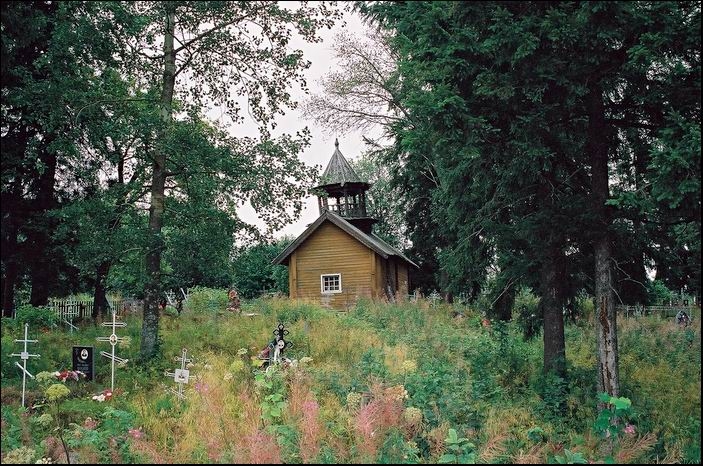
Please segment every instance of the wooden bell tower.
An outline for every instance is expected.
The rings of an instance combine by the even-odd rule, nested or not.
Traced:
[[[373,225],[377,220],[368,215],[367,208],[366,191],[370,188],[370,184],[361,180],[339,150],[339,142],[335,138],[335,150],[329,163],[321,178],[321,184],[314,189],[325,194],[318,196],[319,213],[330,212],[343,218],[366,234],[371,234]]]

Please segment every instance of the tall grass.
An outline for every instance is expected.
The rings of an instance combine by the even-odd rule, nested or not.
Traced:
[[[389,304],[362,302],[343,315],[283,299],[256,300],[242,304],[248,316],[228,314],[224,290],[195,289],[181,316],[163,315],[161,322],[161,357],[147,365],[139,363],[140,318],[127,316],[128,327],[122,330],[132,341],[119,347],[117,353],[131,361],[117,372],[117,384],[124,392],[107,406],[130,412],[134,428],[145,435],[133,438],[126,432],[108,432],[102,423],[91,435],[112,435],[117,443],[105,455],[81,446],[79,460],[86,461],[112,457],[154,463],[248,463],[313,462],[340,463],[411,461],[416,450],[420,462],[436,463],[444,452],[450,427],[475,444],[479,462],[551,462],[567,448],[594,461],[601,461],[600,441],[590,430],[596,415],[595,338],[590,324],[566,325],[568,379],[552,386],[541,374],[542,342],[538,339],[524,341],[518,323],[482,325],[480,315],[464,307],[458,319],[454,307],[411,303]],[[619,322],[622,395],[632,399],[637,434],[623,438],[614,458],[623,462],[700,461],[700,399],[701,364],[700,321],[687,330],[653,316]],[[19,375],[8,355],[18,349],[11,343],[16,329],[2,326],[2,455],[23,445],[37,448],[37,454],[52,455],[41,442],[52,434],[33,419],[44,413],[40,406],[23,416],[17,412]],[[95,337],[107,335],[108,329],[88,325],[75,334],[56,329],[38,335],[41,360],[31,362],[41,371],[70,367],[70,347],[74,344],[92,344],[99,350],[110,346],[95,342]],[[281,372],[267,392],[256,384],[257,354],[272,339],[277,323],[284,322],[292,346],[283,354],[299,363]],[[68,419],[81,426],[88,416],[98,420],[107,407],[90,401],[89,396],[109,384],[109,365],[104,359],[96,360],[97,380],[76,390],[76,398],[65,402]],[[184,346],[193,360],[183,402],[166,390],[177,386],[162,373],[179,365],[174,359]],[[269,393],[281,393],[285,405],[279,418],[264,417]],[[28,397],[33,405],[41,402],[42,393],[30,381]],[[564,397],[561,404],[549,397]]]

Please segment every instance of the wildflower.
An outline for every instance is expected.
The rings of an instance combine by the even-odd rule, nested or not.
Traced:
[[[36,450],[31,448],[22,446],[16,449],[12,450],[3,457],[2,462],[4,464],[27,464],[32,463],[36,455]]]
[[[70,390],[65,385],[59,384],[54,384],[47,388],[45,393],[49,401],[57,401],[63,398],[68,396],[70,394]]]
[[[225,374],[223,379],[224,381],[228,381],[233,379],[233,374],[230,372],[229,372]]]
[[[409,407],[405,409],[404,416],[405,421],[410,425],[415,426],[419,425],[422,421],[423,417],[422,411],[418,408],[414,407]]]
[[[45,385],[51,382],[53,382],[59,372],[54,372],[42,371],[37,374],[35,378],[37,382],[38,382],[42,385]]]
[[[355,408],[359,407],[362,398],[361,394],[354,392],[350,392],[347,396],[346,398],[347,402],[347,406],[350,408]]]
[[[194,387],[197,392],[203,394],[208,392],[208,387],[206,383],[197,382]]]
[[[311,363],[313,360],[313,358],[306,356],[304,357],[302,357],[299,362],[301,366],[304,366]]]
[[[134,439],[139,439],[143,438],[145,434],[144,433],[141,429],[135,429],[131,428],[133,429],[128,429],[128,434]]]
[[[408,398],[409,396],[407,391],[402,384],[401,385],[397,385],[386,389],[386,394],[392,398],[396,400],[401,401]]]
[[[242,356],[246,355],[248,353],[248,349],[246,348],[241,348],[237,351],[237,355]]]
[[[53,416],[51,414],[45,413],[43,414],[37,418],[36,422],[40,425],[46,427],[47,427],[52,424],[53,420]]]
[[[36,461],[35,464],[53,464],[53,462],[51,458],[47,457],[42,457],[42,458]]]
[[[104,402],[105,400],[105,395],[101,394],[100,395],[96,395],[91,398],[99,402]]]
[[[624,428],[624,432],[627,434],[631,435],[635,434],[635,426],[631,424],[626,424]]]
[[[83,427],[89,430],[92,430],[96,428],[98,424],[98,422],[90,417],[87,417],[83,423]]]
[[[234,373],[238,373],[242,371],[244,371],[245,367],[244,361],[240,360],[235,360],[230,366],[229,368],[230,372]]]
[[[410,373],[415,372],[417,369],[417,365],[416,361],[412,360],[406,360],[402,363],[401,367],[403,371],[403,372]]]

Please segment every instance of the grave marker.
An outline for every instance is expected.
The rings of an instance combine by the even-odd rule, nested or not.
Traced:
[[[25,323],[24,340],[15,340],[15,342],[24,343],[24,350],[20,353],[13,353],[9,355],[12,357],[19,357],[22,361],[22,365],[18,362],[15,364],[23,371],[22,396],[22,407],[25,407],[26,376],[29,375],[32,379],[34,377],[31,373],[27,371],[26,364],[27,366],[27,360],[31,357],[39,358],[41,356],[38,354],[32,354],[28,353],[27,349],[27,343],[37,343],[39,340],[28,340],[28,330],[29,324]]]
[[[115,355],[115,346],[119,341],[123,341],[125,338],[116,336],[116,328],[123,328],[127,326],[127,323],[116,321],[116,311],[112,310],[112,322],[103,322],[102,326],[112,327],[112,334],[108,337],[97,337],[96,341],[106,341],[110,343],[112,347],[112,352],[108,353],[104,351],[99,352],[101,355],[111,360],[111,389],[114,393],[115,363],[116,362],[120,364],[125,364],[129,361]]]
[[[276,363],[280,362],[283,350],[289,347],[290,343],[284,340],[284,336],[288,335],[289,331],[285,328],[283,323],[279,323],[278,327],[273,333],[275,337],[273,348],[273,353],[271,361],[272,363]]]
[[[176,395],[180,400],[185,400],[185,396],[183,393],[183,384],[188,384],[190,376],[189,371],[186,367],[186,364],[192,361],[192,359],[187,359],[187,348],[182,348],[182,357],[176,357],[175,360],[181,362],[181,369],[176,369],[173,373],[166,371],[164,376],[172,377],[174,378],[174,382],[178,384],[179,387],[177,392],[171,388],[167,389],[172,393]]]
[[[87,380],[93,380],[94,374],[94,347],[90,346],[73,346],[72,357],[72,369],[75,371],[79,371],[84,373]]]

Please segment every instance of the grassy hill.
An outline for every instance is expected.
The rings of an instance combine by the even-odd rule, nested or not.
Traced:
[[[465,317],[455,317],[455,309],[422,302],[393,305],[362,302],[346,314],[337,314],[314,306],[273,299],[245,302],[244,311],[259,315],[248,317],[226,313],[225,291],[201,290],[193,294],[183,314],[161,316],[162,358],[147,365],[138,362],[141,321],[138,315],[125,317],[128,327],[117,332],[131,340],[118,345],[117,354],[130,362],[116,370],[116,393],[103,403],[91,398],[110,386],[110,367],[105,358],[96,359],[97,381],[58,381],[44,374],[44,381],[28,380],[28,410],[20,408],[21,378],[10,353],[19,352],[20,324],[2,320],[2,462],[66,461],[66,449],[72,462],[229,463],[419,463],[456,462],[501,463],[596,462],[700,462],[701,390],[701,353],[700,318],[686,330],[654,316],[619,322],[621,395],[599,419],[595,386],[595,337],[588,318],[566,325],[568,381],[542,374],[542,337],[524,341],[517,324],[487,323],[470,309],[461,309]],[[111,347],[94,338],[109,335],[110,329],[85,323],[79,332],[30,327],[30,337],[40,340],[31,350],[43,356],[28,363],[32,374],[70,369],[72,345],[95,345],[96,354]],[[279,320],[287,326],[292,347],[284,353],[295,363],[266,372],[258,370],[257,353],[269,342]],[[194,359],[184,403],[166,390],[177,386],[163,372],[175,370],[183,346]],[[618,406],[621,422],[611,426],[607,416]]]

